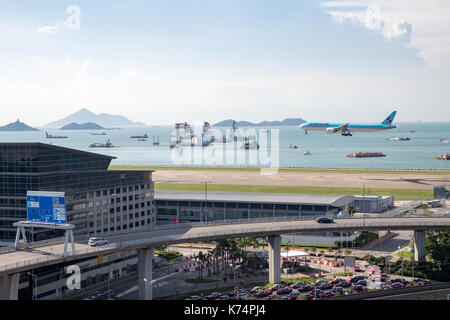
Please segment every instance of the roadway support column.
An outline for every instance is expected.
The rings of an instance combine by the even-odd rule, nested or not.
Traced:
[[[0,276],[0,300],[18,300],[18,295],[19,283],[20,273],[16,273],[16,274]]]
[[[425,243],[426,245],[425,237],[426,233],[422,230],[415,230],[414,233],[414,259],[417,261],[421,262],[425,261]]]
[[[281,277],[281,266],[280,268],[281,260],[280,256],[281,254],[281,236],[277,235],[277,236],[268,236],[269,252],[269,282],[274,283],[280,283]]]
[[[138,277],[139,285],[138,283],[139,289],[139,300],[152,300],[152,263],[154,252],[153,248],[147,249],[138,249]]]

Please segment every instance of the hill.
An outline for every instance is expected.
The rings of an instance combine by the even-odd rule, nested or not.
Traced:
[[[138,122],[134,122],[121,115],[114,115],[105,113],[97,114],[94,113],[85,108],[84,108],[64,118],[47,124],[46,127],[54,128],[58,128],[73,123],[87,123],[89,122],[97,124],[104,127],[126,127],[141,126],[145,126],[145,124]]]
[[[258,123],[254,123],[247,121],[236,121],[236,125],[239,127],[256,126],[297,126],[301,124],[306,122],[306,121],[300,118],[288,118],[281,121],[263,121]],[[228,119],[217,123],[212,126],[221,127],[231,127],[232,125],[232,119]]]
[[[15,122],[11,123],[4,126],[0,127],[0,131],[38,131],[38,129],[33,128],[18,120]]]
[[[89,130],[106,129],[101,126],[95,123],[89,122],[81,124],[75,123],[76,122],[69,124],[60,128],[60,130]]]

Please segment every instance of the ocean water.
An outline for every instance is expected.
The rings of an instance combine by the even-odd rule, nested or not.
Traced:
[[[440,139],[450,139],[450,123],[405,123],[397,125],[396,129],[381,132],[367,133],[355,133],[350,137],[345,137],[338,134],[328,134],[324,132],[310,132],[306,135],[299,127],[262,127],[239,128],[247,134],[256,134],[260,139],[265,131],[269,138],[278,134],[278,139],[270,140],[267,146],[268,151],[262,149],[256,150],[244,150],[240,148],[243,142],[229,143],[216,142],[207,147],[201,148],[184,147],[173,149],[169,148],[173,127],[169,126],[130,128],[125,128],[118,130],[105,130],[107,136],[90,136],[90,132],[102,132],[89,130],[85,131],[68,131],[45,129],[33,132],[0,132],[0,142],[37,142],[48,143],[118,157],[112,161],[112,165],[169,165],[250,166],[265,167],[269,166],[290,167],[351,168],[417,169],[450,169],[450,161],[435,159],[438,154],[450,153],[450,143],[440,143]],[[354,152],[383,152],[387,157],[375,158],[350,158],[345,155]],[[116,148],[89,148],[89,145],[96,142],[105,143],[108,138]],[[45,139],[45,130],[54,135],[66,135],[68,139]],[[410,141],[389,141],[385,139],[392,136],[408,136]],[[148,141],[139,141],[130,138],[132,135],[149,135]],[[155,147],[151,136],[159,136],[160,145]],[[298,145],[298,149],[289,149],[290,144]],[[214,128],[224,133],[226,128]],[[309,151],[312,155],[304,155],[304,151]],[[259,144],[264,145],[261,139]]]

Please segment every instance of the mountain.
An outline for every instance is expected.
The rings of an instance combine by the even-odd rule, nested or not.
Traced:
[[[60,130],[89,130],[106,129],[101,126],[95,123],[89,122],[81,124],[79,124],[74,122],[72,123],[67,125],[60,128]]]
[[[246,121],[236,121],[236,125],[239,127],[256,126],[297,126],[301,124],[306,122],[306,121],[300,118],[288,118],[281,121],[263,121],[258,123],[254,123]],[[217,123],[212,126],[219,127],[231,127],[232,125],[232,121],[234,120],[229,119]]]
[[[33,128],[18,120],[15,122],[11,123],[4,126],[0,127],[0,131],[38,131],[38,129]]]
[[[105,127],[124,127],[141,126],[145,126],[145,124],[138,122],[134,122],[121,115],[114,115],[105,113],[97,114],[94,113],[85,108],[84,108],[64,118],[47,124],[46,127],[53,128],[57,128],[73,123],[86,123],[91,122],[99,125]]]

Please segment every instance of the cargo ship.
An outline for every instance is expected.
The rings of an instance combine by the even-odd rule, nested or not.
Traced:
[[[108,139],[106,143],[105,144],[101,143],[94,143],[89,146],[91,148],[105,148],[116,147],[112,145],[109,139]]]
[[[45,131],[46,137],[47,138],[54,138],[52,139],[59,138],[69,138],[66,136],[56,136],[50,135],[46,132]]]
[[[380,152],[356,152],[358,153],[353,153],[347,154],[347,157],[353,157],[357,158],[368,157],[385,157],[386,155]]]
[[[447,154],[439,155],[435,158],[437,159],[442,160],[450,160],[450,155],[449,153],[445,153]]]

